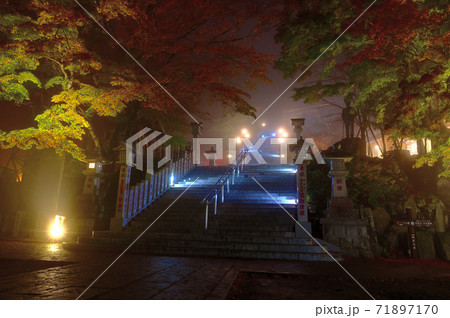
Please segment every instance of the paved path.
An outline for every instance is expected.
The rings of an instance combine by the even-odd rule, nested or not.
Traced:
[[[126,254],[81,298],[86,299],[224,299],[239,272],[263,272],[346,277],[345,273],[333,262],[310,262],[205,258],[172,257]],[[119,255],[115,252],[69,251],[62,249],[57,244],[10,241],[0,241],[0,299],[76,299],[85,288]],[[450,277],[450,266],[446,263],[399,263],[395,261],[352,260],[342,263],[356,278],[379,277],[387,278],[418,277]],[[17,266],[17,260],[30,260],[21,262]],[[71,263],[54,263],[41,261],[64,262]]]

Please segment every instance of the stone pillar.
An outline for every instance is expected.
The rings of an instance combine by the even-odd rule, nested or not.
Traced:
[[[122,227],[126,224],[127,214],[127,204],[129,200],[129,192],[131,172],[131,167],[125,165],[121,165],[119,172],[119,181],[117,197],[116,205],[116,209],[115,216],[111,219],[110,224],[110,231],[121,231]]]
[[[301,227],[296,224],[296,236],[304,236],[309,237],[308,234],[311,234],[311,224],[308,220],[307,188],[307,169],[306,164],[297,164],[297,213],[296,217],[301,226]],[[293,131],[296,135],[297,141],[297,145],[291,145],[290,150],[295,153],[294,162],[295,162],[303,144],[302,131],[303,133],[303,126],[305,122],[305,118],[292,118],[291,122],[293,126]],[[305,233],[305,229],[308,232],[308,233]]]

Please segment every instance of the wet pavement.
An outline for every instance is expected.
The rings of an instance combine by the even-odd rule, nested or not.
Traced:
[[[249,296],[247,291],[241,291],[249,298],[258,298],[269,286],[273,296],[287,275],[299,275],[298,283],[290,279],[299,288],[306,278],[322,279],[324,277],[348,279],[347,275],[335,262],[312,262],[202,258],[156,256],[126,253],[83,295],[82,299],[225,299],[240,273],[263,273],[271,276],[271,283],[266,286],[259,284],[253,293],[254,297]],[[60,244],[40,242],[0,241],[0,299],[75,299],[121,254],[116,252],[84,251],[69,251],[62,248]],[[432,289],[435,284],[448,289],[450,278],[450,264],[442,261],[398,260],[359,260],[345,260],[342,264],[357,280],[368,281],[427,280],[423,288]],[[335,299],[343,297],[338,290],[325,282],[317,285],[323,291],[317,294],[318,298]],[[355,298],[356,293],[360,293],[358,298],[367,298],[366,293],[351,280],[346,287],[353,290],[349,297]],[[385,283],[384,288],[390,289]],[[415,293],[420,295],[420,289]],[[423,295],[428,295],[425,289]]]

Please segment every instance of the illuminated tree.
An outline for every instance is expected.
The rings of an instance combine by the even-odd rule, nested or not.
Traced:
[[[56,1],[33,0],[29,1],[8,1],[1,7],[0,34],[0,99],[20,103],[32,102],[37,114],[35,127],[0,133],[0,148],[18,147],[22,149],[39,148],[53,148],[60,153],[70,153],[75,159],[84,160],[84,151],[81,143],[87,131],[99,153],[102,145],[95,124],[101,117],[117,117],[130,105],[148,110],[138,113],[161,125],[165,121],[176,126],[191,120],[163,90],[99,28],[74,1]],[[258,81],[266,81],[266,67],[273,57],[256,52],[247,42],[262,34],[275,23],[280,8],[275,1],[223,1],[217,2],[205,1],[170,0],[155,2],[144,1],[104,0],[80,2],[181,104],[194,116],[205,116],[208,112],[199,105],[217,102],[222,104],[226,110],[255,116],[255,109],[248,103],[249,93],[241,87],[254,88]],[[42,99],[32,97],[38,94]]]
[[[430,138],[434,147],[431,153],[420,157],[417,164],[433,163],[441,159],[444,165],[444,175],[450,175],[449,133],[444,124],[450,120],[448,98],[449,64],[448,48],[449,44],[448,17],[449,7],[446,1],[412,1],[389,0],[376,2],[321,58],[317,67],[310,71],[301,78],[302,86],[296,89],[294,98],[310,103],[329,97],[338,96],[343,98],[344,103],[353,107],[353,111],[358,117],[361,130],[379,129],[384,133],[388,133],[395,142],[406,138],[417,139]],[[275,65],[287,76],[291,76],[304,69],[343,32],[372,1],[350,0],[319,2],[302,1],[299,6],[294,6],[278,31],[277,40],[283,43],[282,55]]]

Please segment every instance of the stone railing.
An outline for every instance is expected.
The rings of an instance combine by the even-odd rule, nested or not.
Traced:
[[[131,167],[123,165],[120,167],[118,191],[115,216],[111,220],[110,227],[110,231],[120,231],[131,220],[154,202],[159,197],[171,187],[175,181],[177,182],[194,168],[192,157],[192,153],[186,151],[183,156],[176,160],[172,160],[170,163],[153,174],[146,174],[146,178],[132,186],[130,186]]]

